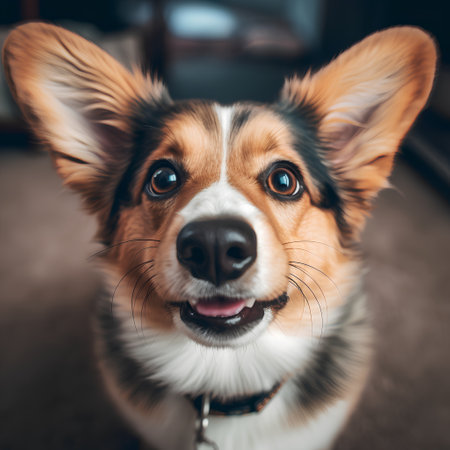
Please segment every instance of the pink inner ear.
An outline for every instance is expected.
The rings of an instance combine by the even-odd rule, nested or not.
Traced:
[[[370,83],[365,82],[358,84],[358,80],[354,80],[355,85],[350,87],[348,93],[342,98],[338,98],[329,109],[321,125],[321,133],[324,140],[332,150],[330,157],[334,165],[343,166],[349,163],[360,152],[364,142],[380,132],[374,132],[375,127],[378,127],[383,120],[383,105],[387,104],[390,97],[395,94],[395,85],[383,79],[377,79]]]
[[[97,107],[84,112],[82,108],[80,114],[84,115],[86,122],[86,126],[89,131],[97,143],[103,157],[111,157],[116,152],[123,152],[126,148],[129,138],[128,124],[125,120],[121,120],[119,115],[97,104]]]
[[[334,166],[340,166],[344,165],[355,156],[358,150],[358,145],[351,145],[351,140],[364,130],[364,126],[362,125],[342,122],[342,123],[333,125],[333,131],[324,134],[323,139],[330,150],[329,156]]]
[[[355,84],[345,96],[337,99],[330,105],[323,121],[323,125],[324,133],[334,137],[334,142],[333,147],[342,148],[360,131],[368,127],[372,119],[377,111],[388,98],[395,93],[394,89],[387,90],[383,80],[375,80],[368,86],[366,82],[359,86],[356,79]]]
[[[326,141],[331,148],[337,151],[343,150],[353,137],[360,131],[362,127],[357,125],[349,124],[342,124],[338,129],[329,134],[324,137]],[[339,159],[339,155],[335,155],[335,159]]]

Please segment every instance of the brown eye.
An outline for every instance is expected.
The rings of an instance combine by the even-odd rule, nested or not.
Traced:
[[[168,162],[164,161],[151,170],[150,169],[149,180],[145,188],[147,195],[155,199],[161,199],[169,197],[176,192],[181,183],[180,177],[174,167]]]
[[[284,165],[275,164],[270,170],[267,176],[265,184],[268,191],[272,196],[281,200],[293,200],[299,198],[304,191],[304,187],[301,181],[301,178],[295,169],[286,166]]]

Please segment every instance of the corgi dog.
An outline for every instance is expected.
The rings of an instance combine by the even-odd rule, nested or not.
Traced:
[[[372,333],[362,281],[362,263],[359,248],[360,236],[373,199],[386,184],[398,146],[429,97],[435,73],[436,47],[430,35],[415,27],[396,27],[370,35],[317,72],[287,80],[277,101],[270,105],[244,102],[224,106],[210,101],[173,101],[161,82],[137,71],[129,72],[103,50],[71,32],[49,24],[29,23],[12,30],[3,49],[4,66],[11,91],[35,133],[48,149],[57,171],[67,185],[81,194],[87,209],[98,221],[98,239],[104,246],[97,256],[105,273],[106,294],[99,299],[95,320],[100,369],[106,388],[118,408],[147,446],[158,449],[190,450],[194,448],[315,450],[330,448],[358,401],[369,370]]]

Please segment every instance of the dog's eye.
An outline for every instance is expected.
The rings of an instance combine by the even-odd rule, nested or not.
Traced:
[[[277,168],[270,173],[268,177],[267,182],[269,189],[273,192],[277,194],[290,196],[295,194],[299,188],[299,184],[293,173],[289,169],[283,168]]]
[[[181,183],[180,177],[174,167],[168,162],[164,161],[150,170],[148,181],[145,187],[145,190],[148,195],[153,198],[160,199],[167,198],[176,192]]]
[[[277,163],[270,168],[265,181],[266,190],[273,196],[278,199],[285,200],[294,200],[299,198],[303,194],[304,188],[300,176],[294,168],[289,167],[287,163]]]

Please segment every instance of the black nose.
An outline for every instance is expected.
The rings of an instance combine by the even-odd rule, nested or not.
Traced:
[[[248,224],[242,220],[230,218],[222,218],[191,222],[183,227],[177,238],[177,257],[180,263],[188,269],[194,277],[209,281],[218,286],[229,280],[237,279],[252,265],[256,258],[256,234]]]

